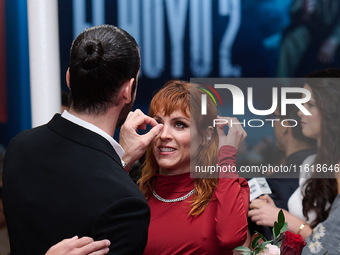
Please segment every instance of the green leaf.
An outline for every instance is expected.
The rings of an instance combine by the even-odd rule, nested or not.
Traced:
[[[275,245],[279,243],[282,239],[282,233],[283,233],[287,230],[288,226],[288,223],[285,222],[279,233],[275,233],[278,235],[273,239],[273,245]]]
[[[239,246],[235,248],[234,247],[233,251],[252,251],[247,247],[243,246]]]
[[[279,212],[278,217],[278,222],[279,226],[283,227],[282,226],[284,225],[285,221],[284,212],[283,214],[282,208]]]
[[[278,222],[275,221],[274,224],[273,231],[274,241],[276,239],[280,232],[281,227],[279,226]]]
[[[287,229],[288,227],[288,223],[286,222],[284,222],[284,224],[281,229],[279,234],[284,233]]]
[[[280,248],[281,245],[277,245],[282,241],[282,239],[280,236],[272,242],[272,244],[278,246]]]
[[[279,212],[278,217],[278,221],[276,222],[275,220],[274,224],[273,233],[274,240],[282,233],[288,228],[286,227],[285,229],[285,219],[284,214],[282,210],[282,208]],[[283,229],[285,230],[282,230]]]
[[[272,231],[273,235],[273,239],[276,240],[275,228],[273,226]],[[275,222],[274,225],[275,227]]]
[[[329,252],[327,250],[323,255],[325,255]]]
[[[258,245],[258,241],[262,238],[259,236],[255,238],[252,243],[251,246],[253,249]]]
[[[260,233],[256,231],[255,231],[259,236],[259,238],[260,236],[262,240],[267,241],[266,237]]]
[[[242,246],[238,246],[240,247],[235,247],[237,248],[233,249],[233,251],[237,251],[241,252],[242,255],[252,255],[253,253],[249,248]]]
[[[263,248],[268,249],[265,247],[266,245],[271,243],[271,241],[267,241],[265,242],[264,242],[258,245],[256,248],[263,249]]]

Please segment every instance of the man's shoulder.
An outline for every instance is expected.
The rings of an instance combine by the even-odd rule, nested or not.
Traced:
[[[24,130],[17,134],[12,140],[16,141],[20,141],[22,139],[26,139],[33,136],[39,136],[41,135],[48,130],[49,130],[48,126],[54,121],[58,121],[58,119],[62,119],[61,118],[60,114],[55,114],[53,118],[50,121],[45,124],[29,129]]]
[[[24,130],[17,134],[10,142],[7,148],[7,152],[8,151],[14,146],[20,146],[23,144],[28,144],[32,142],[33,141],[38,141],[42,139],[43,139],[44,134],[47,129],[47,124],[41,126],[30,129]]]

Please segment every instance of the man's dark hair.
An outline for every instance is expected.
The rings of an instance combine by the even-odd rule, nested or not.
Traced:
[[[64,106],[68,108],[69,106],[70,108],[70,104],[69,95],[67,92],[63,91],[62,92],[61,98],[62,104],[62,106]]]
[[[133,91],[135,89],[137,76],[140,66],[140,57],[139,48],[133,37],[125,31],[117,27],[110,25],[102,25],[86,29],[77,36],[72,44],[70,52],[70,83],[71,95],[70,95],[72,107],[76,112],[85,112],[91,114],[99,114],[104,112],[110,107],[117,104],[116,99],[116,95],[124,83],[134,77]]]

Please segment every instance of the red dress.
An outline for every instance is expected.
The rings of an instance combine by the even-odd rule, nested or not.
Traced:
[[[152,195],[148,202],[151,209],[151,220],[149,230],[147,246],[144,253],[145,255],[174,254],[232,254],[231,250],[245,243],[247,235],[247,216],[249,201],[249,188],[247,182],[241,178],[220,178],[218,186],[215,191],[213,197],[203,213],[197,216],[189,216],[190,204],[192,200],[192,196],[183,201],[179,202],[168,203],[160,201]],[[156,193],[161,197],[167,199],[177,198],[188,194],[193,188],[194,179],[190,178],[190,173],[180,174],[181,175],[168,176],[157,174],[157,181],[155,187]],[[223,146],[219,152],[218,161],[218,165],[235,165],[236,149],[230,146]]]

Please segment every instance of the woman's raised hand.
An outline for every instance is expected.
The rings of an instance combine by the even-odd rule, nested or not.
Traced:
[[[219,150],[222,146],[227,145],[234,146],[237,150],[239,148],[244,140],[247,136],[247,134],[240,123],[239,122],[237,118],[226,117],[222,117],[218,116],[218,119],[224,120],[219,122],[220,123],[216,125],[217,132],[219,136]],[[226,136],[224,128],[227,125],[229,128]]]

